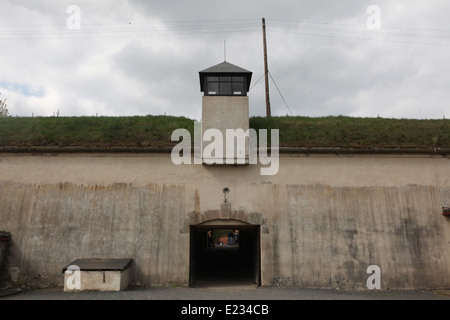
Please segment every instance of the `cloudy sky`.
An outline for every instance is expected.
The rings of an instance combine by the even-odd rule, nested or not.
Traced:
[[[225,60],[253,72],[250,95],[250,116],[265,116],[264,69],[262,31],[262,17],[266,19],[270,96],[272,115],[318,116],[341,115],[360,117],[411,118],[450,118],[450,1],[446,0],[330,0],[276,1],[246,0],[145,1],[137,0],[96,1],[76,0],[3,0],[0,15],[0,98],[6,98],[10,114],[21,116],[90,116],[175,115],[201,120],[201,96],[198,72]]]

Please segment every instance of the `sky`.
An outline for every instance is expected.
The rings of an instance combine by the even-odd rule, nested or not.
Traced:
[[[249,100],[250,116],[266,116],[262,17],[266,25],[269,89],[272,116],[304,116],[311,117],[336,116],[428,119],[450,118],[450,0],[327,0],[274,1],[250,0],[141,1],[137,0],[96,1],[76,0],[2,0],[0,16],[0,100],[5,98],[10,115],[17,116],[114,116],[172,115],[201,120],[201,94],[198,72],[225,61],[253,72]]]

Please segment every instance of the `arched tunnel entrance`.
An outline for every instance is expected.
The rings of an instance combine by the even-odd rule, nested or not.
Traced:
[[[240,285],[260,285],[261,280],[260,273],[260,226],[248,224],[238,220],[218,220],[209,221],[198,225],[191,225],[190,230],[190,286],[217,286]],[[233,230],[236,236],[237,243],[228,242],[228,234]]]

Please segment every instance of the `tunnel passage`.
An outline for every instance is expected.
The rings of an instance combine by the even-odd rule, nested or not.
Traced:
[[[260,225],[252,225],[236,220],[215,220],[198,225],[190,226],[190,286],[213,286],[217,285],[221,286],[234,285],[260,285]],[[235,230],[238,235],[238,244],[233,244],[227,243],[227,236],[230,230]],[[222,239],[222,244],[218,243]]]

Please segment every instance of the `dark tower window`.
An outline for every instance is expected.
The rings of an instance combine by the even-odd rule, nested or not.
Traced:
[[[244,95],[246,91],[245,90],[245,78],[243,77],[232,77],[232,89],[233,95]]]
[[[246,78],[238,76],[233,77],[229,76],[207,76],[206,79],[206,89],[205,94],[208,95],[226,95],[224,96],[233,95],[244,96],[246,95],[245,84]]]
[[[252,72],[249,71],[224,61],[224,62],[199,72],[200,84],[201,92],[208,96],[247,96],[251,82]]]

